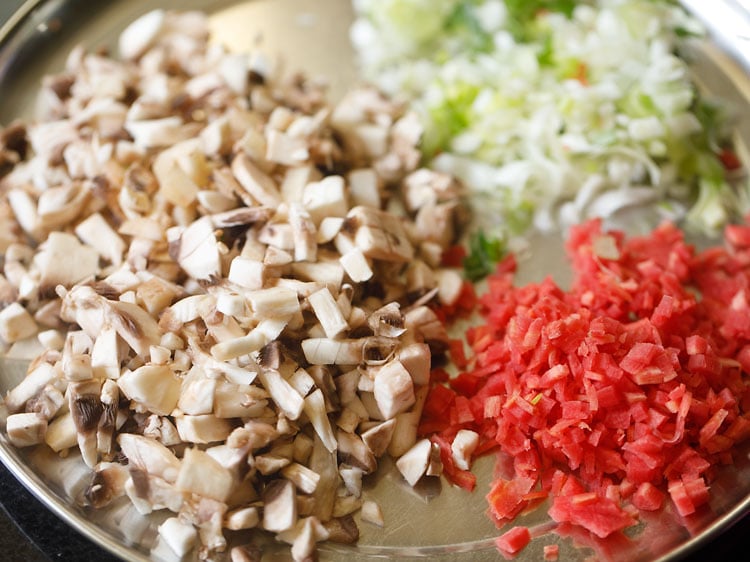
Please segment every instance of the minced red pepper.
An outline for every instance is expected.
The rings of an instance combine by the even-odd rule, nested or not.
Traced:
[[[602,232],[601,221],[593,220],[572,229],[566,246],[575,274],[571,289],[564,291],[550,279],[520,287],[513,286],[514,262],[512,255],[499,264],[478,304],[485,322],[466,333],[471,352],[466,369],[452,380],[434,376],[420,428],[440,446],[446,476],[469,490],[475,482],[451,462],[451,443],[459,429],[471,429],[480,434],[475,456],[498,448],[513,458],[514,476],[509,480],[496,479],[487,497],[492,517],[506,522],[544,495],[553,497],[549,513],[554,520],[581,526],[602,538],[632,525],[638,510],[659,510],[668,494],[679,513],[687,516],[708,501],[713,467],[731,461],[732,445],[750,436],[750,394],[746,373],[750,365],[750,226],[736,225],[726,228],[726,246],[697,252],[674,225],[665,223],[646,236],[627,239],[622,232]]]

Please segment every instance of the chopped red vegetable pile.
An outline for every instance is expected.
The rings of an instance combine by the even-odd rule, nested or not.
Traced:
[[[435,370],[420,429],[440,446],[446,474],[458,485],[473,490],[476,481],[472,473],[457,467],[451,447],[458,430],[465,429],[480,434],[474,457],[498,448],[512,459],[513,469],[496,479],[487,497],[492,515],[499,523],[510,520],[535,501],[551,496],[551,519],[581,526],[602,538],[634,524],[639,510],[660,510],[668,493],[679,515],[689,515],[710,498],[708,486],[717,465],[732,463],[732,445],[750,436],[750,397],[747,374],[750,369],[750,226],[729,226],[725,232],[726,245],[697,253],[673,224],[664,224],[647,236],[628,239],[620,232],[602,232],[601,221],[593,220],[572,229],[566,246],[575,274],[572,288],[565,292],[551,279],[521,287],[513,287],[514,259],[506,258],[488,281],[488,291],[479,301],[485,324],[466,332],[473,355],[466,371],[449,380],[444,372]]]

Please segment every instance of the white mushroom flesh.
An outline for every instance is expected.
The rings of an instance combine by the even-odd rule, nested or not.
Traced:
[[[9,440],[18,447],[43,444],[64,456],[79,448],[87,465],[108,471],[113,490],[91,489],[98,505],[125,494],[141,514],[166,508],[176,513],[158,529],[162,540],[180,557],[194,548],[206,559],[227,546],[221,530],[257,528],[284,535],[296,559],[312,557],[315,543],[333,534],[355,541],[359,532],[347,516],[364,505],[363,519],[381,526],[382,517],[371,503],[361,501],[362,476],[376,470],[378,457],[391,452],[411,484],[427,471],[429,444],[417,443],[416,429],[429,379],[431,354],[446,350],[447,334],[430,305],[452,304],[462,288],[458,273],[439,267],[439,254],[455,241],[458,185],[451,177],[418,168],[418,123],[403,107],[369,88],[354,90],[330,108],[321,86],[298,77],[273,77],[261,55],[232,54],[210,39],[206,15],[154,10],[131,24],[119,37],[120,60],[76,49],[59,79],[70,87],[55,91],[56,76],[44,81],[39,120],[6,131],[23,137],[29,147],[0,172],[0,245],[4,266],[0,281],[0,351],[29,341],[42,350],[23,381],[5,396]],[[453,451],[458,463],[470,457],[471,441],[457,438]],[[409,143],[399,130],[409,126]]]

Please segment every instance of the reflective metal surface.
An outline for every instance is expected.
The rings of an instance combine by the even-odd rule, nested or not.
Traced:
[[[140,14],[158,6],[179,9],[199,8],[211,12],[215,39],[238,51],[260,48],[283,59],[287,71],[304,70],[308,75],[328,77],[334,97],[357,79],[348,39],[348,26],[352,16],[349,0],[257,0],[253,1],[135,0],[92,3],[86,0],[36,0],[27,3],[0,31],[0,123],[7,123],[17,116],[33,116],[34,95],[42,75],[61,69],[68,51],[79,42],[89,47],[112,46],[119,30]],[[320,547],[322,560],[378,559],[383,558],[480,561],[501,559],[492,542],[501,533],[485,515],[485,495],[499,459],[487,456],[475,465],[479,484],[472,495],[431,477],[412,490],[388,461],[366,482],[365,495],[381,504],[385,518],[385,528],[360,522],[361,540],[355,548],[325,544]],[[750,463],[747,446],[738,456],[737,466],[723,468],[712,486],[712,504],[687,520],[680,520],[668,505],[662,512],[644,515],[644,522],[629,532],[629,541],[593,540],[589,535],[562,529],[552,534],[544,506],[520,516],[515,522],[530,526],[535,538],[517,559],[541,561],[545,544],[559,544],[561,560],[582,560],[593,557],[627,561],[679,558],[699,543],[710,540],[750,509]],[[88,470],[75,454],[64,460],[42,448],[18,451],[0,434],[0,459],[16,477],[52,510],[87,537],[126,560],[175,560],[175,556],[159,542],[156,527],[169,513],[140,516],[126,500],[96,512],[81,506],[81,494],[88,481]],[[692,52],[697,77],[710,92],[727,100],[742,115],[750,106],[750,80],[741,67],[714,44],[701,44]],[[565,267],[558,237],[532,239],[530,256],[522,263],[518,281],[536,281],[551,273],[564,279]],[[5,360],[0,362],[0,390],[3,394],[22,378],[26,364]],[[264,560],[290,560],[289,550],[258,533],[252,537],[258,543],[265,541]],[[750,139],[750,122],[740,118],[737,127],[737,144],[745,157]],[[238,544],[248,541],[249,535],[233,534],[230,540]]]

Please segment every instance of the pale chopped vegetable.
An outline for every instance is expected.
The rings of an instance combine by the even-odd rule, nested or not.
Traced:
[[[700,25],[675,2],[664,0],[589,0],[581,2],[562,0],[356,0],[354,4],[357,16],[350,33],[364,76],[386,92],[407,97],[426,128],[421,150],[437,169],[459,176],[477,195],[475,209],[491,226],[502,220],[504,230],[521,231],[531,225],[544,230],[566,227],[593,216],[608,217],[636,204],[653,203],[671,219],[686,217],[689,225],[713,234],[729,219],[744,214],[747,197],[733,190],[720,160],[729,144],[728,119],[722,106],[702,97],[692,79],[686,59],[681,57],[685,37],[701,35]],[[747,184],[735,186],[747,193]]]

